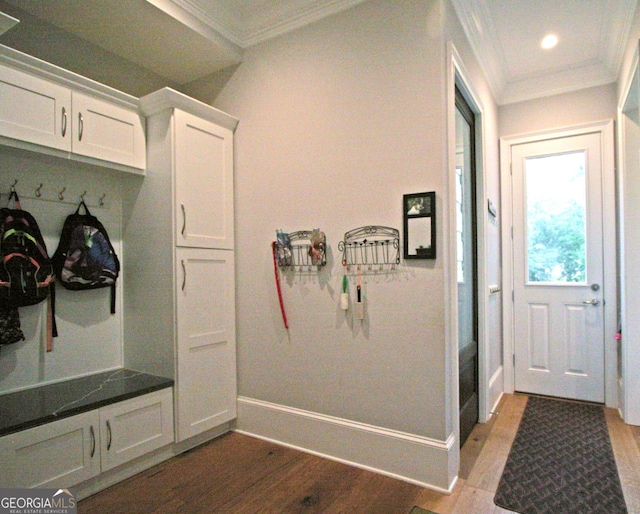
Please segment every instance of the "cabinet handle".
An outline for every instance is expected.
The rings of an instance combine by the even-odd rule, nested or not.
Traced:
[[[110,422],[111,421],[107,420],[106,423],[108,439],[107,440],[107,450],[110,450],[112,443],[112,432]]]
[[[181,208],[183,216],[183,225],[181,231],[181,235],[185,236],[184,235],[186,230],[186,210],[184,204],[181,204]]]
[[[78,141],[81,141],[83,136],[83,118],[81,112],[79,113],[78,114],[79,128]]]
[[[67,113],[65,107],[62,107],[62,116],[61,129],[61,133],[62,137],[65,137],[66,133],[67,125]]]
[[[90,457],[93,458],[95,454],[96,448],[96,442],[95,433],[93,425],[91,425],[90,428],[90,433],[92,446],[91,447]]]
[[[184,291],[186,286],[186,267],[184,259],[182,259],[181,262],[182,267],[183,271],[183,280],[181,288],[182,291]]]

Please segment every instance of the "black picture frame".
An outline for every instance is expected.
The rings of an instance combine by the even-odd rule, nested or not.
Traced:
[[[403,205],[402,203],[404,226],[404,259],[436,259],[436,192],[424,192],[403,195]]]

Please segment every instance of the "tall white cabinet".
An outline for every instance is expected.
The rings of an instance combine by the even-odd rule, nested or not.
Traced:
[[[176,441],[180,442],[230,421],[236,417],[236,366],[233,202],[233,134],[238,120],[222,112],[170,89],[166,88],[140,99],[142,111],[147,118],[147,171],[143,180],[133,176],[124,189],[124,256],[127,266],[124,270],[124,336],[125,366],[147,372],[175,378]]]

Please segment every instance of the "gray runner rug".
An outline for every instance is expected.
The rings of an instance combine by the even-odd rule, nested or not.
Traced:
[[[523,514],[589,514],[625,514],[627,510],[614,458],[603,409],[599,406],[535,397],[531,396],[528,400],[525,411],[513,444],[494,499],[495,504],[503,508]]]

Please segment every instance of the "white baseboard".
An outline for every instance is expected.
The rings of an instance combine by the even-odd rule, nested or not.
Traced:
[[[446,441],[442,441],[347,420],[244,397],[239,397],[236,431],[336,461],[375,472],[447,494],[451,493],[457,479],[457,463],[459,456],[455,435],[451,435]]]

